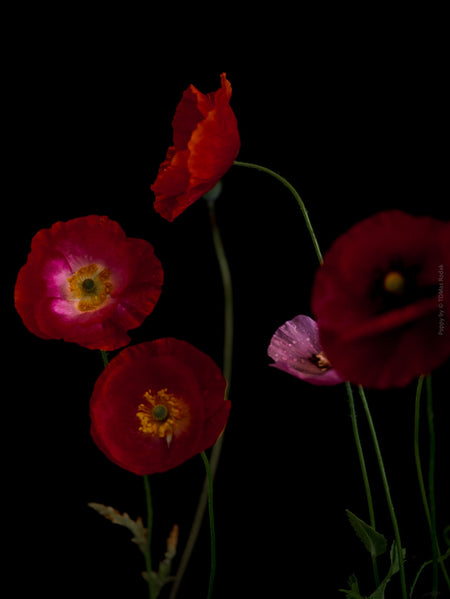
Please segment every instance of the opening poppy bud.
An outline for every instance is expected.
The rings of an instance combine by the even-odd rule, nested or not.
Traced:
[[[172,221],[197,200],[213,190],[215,186],[234,163],[240,148],[240,139],[236,117],[230,106],[231,86],[225,73],[221,73],[221,88],[215,92],[205,95],[191,85],[184,93],[176,109],[172,123],[173,129],[173,145],[169,147],[165,159],[160,166],[157,177],[151,188],[155,195],[155,210],[168,221]],[[211,201],[217,200],[218,195],[212,195]]]

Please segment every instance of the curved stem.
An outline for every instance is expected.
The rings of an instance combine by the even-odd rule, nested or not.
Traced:
[[[151,542],[153,519],[153,513],[150,487],[149,476],[143,475],[144,481],[146,499],[147,515],[147,550],[145,555],[147,579],[148,581],[149,599],[155,599],[156,597],[153,583],[152,574],[151,547]]]
[[[233,335],[234,320],[233,313],[233,294],[230,270],[222,242],[216,218],[214,201],[207,201],[214,245],[221,275],[224,292],[224,339],[223,362],[223,373],[227,383],[225,398],[228,399],[229,395],[232,370]],[[208,498],[209,481],[206,476],[186,545],[184,549],[171,591],[169,599],[175,599],[192,553],[196,543],[206,509]],[[214,480],[223,444],[224,433],[216,442],[211,451],[209,462],[212,480]]]
[[[208,483],[208,495],[209,517],[210,524],[211,546],[211,566],[209,584],[207,599],[211,599],[212,595],[214,581],[216,566],[216,553],[215,530],[214,518],[213,499],[213,479],[208,459],[204,451],[201,454],[206,470]]]
[[[419,441],[420,407],[423,384],[425,377],[421,376],[418,380],[416,392],[415,405],[414,434],[414,451],[416,467],[420,490],[424,509],[428,525],[430,530],[430,534],[432,534],[432,519],[428,502],[421,463]],[[441,570],[447,584],[448,589],[450,590],[450,579],[444,562],[444,558],[441,554],[439,544],[436,537],[436,546],[437,560],[440,564]],[[428,416],[432,416],[432,412],[428,412]],[[430,460],[432,456],[432,451],[430,451]],[[430,439],[430,444],[435,442]],[[433,437],[434,435],[434,427],[432,427],[433,431]],[[430,468],[431,473],[432,468]]]
[[[421,399],[421,395],[424,379],[422,375],[418,380],[416,392],[415,403],[414,441],[414,451],[417,475],[424,509],[429,528],[431,528],[431,518],[424,481],[420,455],[419,442],[420,407]]]
[[[294,187],[283,177],[276,172],[268,168],[252,163],[243,162],[235,160],[234,165],[254,169],[272,176],[282,183],[294,196],[301,210],[317,256],[319,263],[323,262],[322,254],[314,231],[310,221],[306,207],[302,199]]]
[[[352,388],[350,382],[345,382],[349,402],[352,425],[358,455],[365,489],[369,512],[370,523],[373,529],[376,530],[375,519],[372,497],[369,480],[367,472],[363,450],[359,434],[354,400]],[[378,588],[380,581],[376,557],[372,555],[372,564],[376,588]]]
[[[233,323],[234,319],[233,310],[233,295],[231,275],[217,222],[214,201],[207,201],[214,245],[221,275],[224,294],[224,335],[223,358],[223,374],[227,382],[226,397],[228,399],[232,368],[233,336]]]
[[[323,262],[323,258],[318,241],[311,223],[305,204],[295,188],[282,176],[278,173],[266,167],[253,163],[235,161],[234,165],[252,169],[265,173],[273,177],[283,184],[292,194],[295,198],[300,208],[308,231],[310,235],[317,258],[321,265]],[[371,526],[375,529],[375,519],[371,491],[360,438],[358,429],[352,389],[350,383],[346,382],[346,388],[349,401],[352,422],[352,426],[360,464],[367,498]],[[379,584],[379,576],[376,558],[372,556],[372,562],[375,581],[377,587]]]
[[[389,486],[385,469],[377,436],[372,418],[366,397],[363,388],[359,385],[359,392],[364,408],[368,422],[374,445],[376,455],[382,479],[389,511],[394,531],[394,535],[397,548],[399,564],[402,592],[402,599],[408,599],[404,565],[403,552],[400,535],[399,527],[394,508]]]

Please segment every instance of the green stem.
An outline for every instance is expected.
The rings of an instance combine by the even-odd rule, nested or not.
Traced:
[[[206,469],[208,484],[208,496],[209,518],[210,524],[211,546],[211,564],[209,584],[207,599],[211,599],[213,589],[216,566],[216,551],[215,528],[214,520],[213,497],[213,478],[209,462],[205,452],[200,453]]]
[[[232,368],[233,336],[233,323],[234,319],[233,312],[233,295],[231,275],[217,222],[215,208],[215,201],[207,201],[208,208],[213,240],[222,280],[224,295],[224,335],[223,358],[223,373],[227,382],[226,397],[228,399]]]
[[[311,223],[305,204],[295,188],[282,176],[278,173],[268,168],[252,163],[248,163],[235,160],[234,165],[257,170],[265,173],[273,177],[283,184],[292,194],[296,200],[300,208],[308,231],[310,235],[317,258],[321,265],[323,262],[323,258],[318,241]],[[375,519],[371,491],[360,438],[358,429],[352,389],[350,383],[346,383],[346,387],[349,400],[353,431],[362,473],[366,494],[371,525],[375,530]],[[377,587],[379,584],[379,576],[376,558],[372,556],[372,562],[375,581]]]
[[[362,446],[358,428],[356,412],[352,388],[350,382],[345,382],[349,402],[352,425],[353,432],[360,464],[366,494],[369,513],[370,523],[373,529],[376,530],[375,518],[371,490]],[[377,561],[375,556],[372,556],[372,564],[376,589],[380,583]]]
[[[394,535],[397,548],[401,581],[402,597],[404,599],[408,598],[404,565],[403,552],[398,523],[394,508],[389,486],[385,469],[377,436],[372,418],[366,397],[363,388],[359,385],[359,392],[364,408],[368,422],[374,445],[376,455],[382,479],[389,511],[394,531]]]
[[[425,568],[433,563],[432,560],[431,560],[422,564],[417,574],[411,587],[410,594],[410,599],[414,596],[414,590],[417,583],[421,575]],[[447,559],[450,555],[450,549],[448,549],[445,554],[441,556],[440,554],[439,559],[439,561],[442,565],[445,559]],[[449,591],[450,589],[450,584],[449,586]]]
[[[213,242],[221,275],[224,293],[224,339],[223,362],[223,373],[227,383],[225,398],[228,399],[229,394],[232,370],[233,335],[234,320],[233,315],[233,295],[230,271],[216,218],[214,201],[207,201],[212,232]],[[209,493],[208,494],[209,484],[208,477],[206,477],[194,517],[189,536],[184,549],[171,591],[169,599],[174,599],[177,595],[180,585],[196,543],[206,509]],[[211,453],[209,463],[212,479],[214,480],[223,444],[224,434],[222,434],[213,447]]]
[[[427,403],[427,412],[430,441],[428,482],[429,488],[430,514],[430,527],[432,547],[433,575],[432,591],[437,594],[438,586],[438,553],[439,555],[436,526],[436,512],[435,489],[435,462],[436,446],[434,424],[434,418],[432,400],[432,382],[431,375],[428,375],[426,379]]]
[[[419,440],[420,409],[421,397],[422,388],[423,388],[424,377],[422,375],[418,380],[415,401],[415,412],[414,435],[414,451],[417,474],[423,505],[428,525],[431,530],[431,518],[424,481],[420,455]]]
[[[147,550],[145,555],[147,579],[148,581],[149,599],[156,599],[156,595],[152,576],[151,546],[151,541],[153,521],[153,513],[150,487],[149,476],[145,475],[143,476],[144,482],[146,499],[147,517]]]
[[[276,172],[268,168],[252,163],[243,162],[235,160],[234,165],[257,170],[270,175],[279,181],[292,193],[296,200],[304,217],[305,223],[311,238],[319,263],[323,263],[323,258],[317,239],[310,221],[306,207],[302,199],[294,187],[283,177]]]
[[[419,437],[420,412],[421,396],[425,376],[421,376],[418,381],[416,392],[415,407],[414,443],[414,451],[417,473],[421,495],[424,509],[431,536],[433,537],[432,528],[433,530],[432,520],[422,469],[420,456]],[[437,560],[439,563],[448,588],[450,591],[450,580],[438,542],[436,537],[436,544]],[[435,437],[434,427],[429,425],[430,432]],[[435,441],[431,439],[430,433],[430,444],[435,445]],[[430,461],[434,451],[430,450]],[[430,466],[430,473],[434,470],[434,466]],[[428,416],[432,416],[432,412],[428,411]]]
[[[108,365],[109,361],[108,355],[106,351],[102,350],[100,350],[103,363],[104,368],[105,367]]]

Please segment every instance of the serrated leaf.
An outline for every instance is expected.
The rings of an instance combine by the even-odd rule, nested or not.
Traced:
[[[146,555],[147,549],[147,530],[143,525],[142,519],[140,517],[135,520],[131,519],[127,513],[122,514],[111,506],[106,506],[102,504],[92,502],[87,505],[92,508],[109,520],[114,523],[129,529],[133,536],[132,542],[136,543],[144,555]]]
[[[158,572],[152,571],[152,578],[156,592],[156,596],[158,596],[161,589],[164,585],[176,579],[175,577],[170,575],[171,566],[173,558],[176,556],[176,552],[178,540],[179,529],[178,525],[174,525],[167,541],[167,549],[164,555],[164,559],[159,564]],[[147,572],[142,572],[144,579],[148,580]]]
[[[366,548],[374,558],[385,553],[387,547],[387,541],[385,537],[350,511],[346,510],[347,515],[351,524],[357,535],[363,543]]]

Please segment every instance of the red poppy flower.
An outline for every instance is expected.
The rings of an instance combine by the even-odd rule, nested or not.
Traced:
[[[186,342],[171,338],[165,338],[132,346],[123,350],[109,363],[96,382],[90,404],[91,434],[96,444],[111,461],[125,469],[140,475],[146,475],[171,469],[213,445],[219,437],[227,422],[230,404],[225,398],[226,382],[218,366],[206,355]]]
[[[177,107],[173,121],[173,145],[169,149],[165,160],[161,165],[156,179],[151,188],[155,195],[155,210],[171,222],[189,206],[215,186],[232,165],[240,149],[240,140],[236,118],[230,106],[231,86],[224,72],[221,76],[221,87],[217,92],[204,95],[192,85],[184,92],[182,99]]]
[[[450,223],[427,217],[416,217],[396,210],[379,213],[357,224],[336,240],[324,258],[324,263],[317,273],[312,292],[312,308],[317,318],[322,346],[332,364],[346,380],[369,387],[380,388],[404,386],[421,374],[427,374],[442,364],[450,356],[450,334],[445,329],[450,312],[450,254]]]
[[[25,325],[31,332],[44,339],[63,339],[91,349],[114,350],[127,344],[130,340],[126,332],[140,325],[145,317],[152,311],[161,293],[163,274],[161,264],[154,254],[153,247],[145,240],[128,238],[117,223],[105,217],[89,216],[63,222],[58,222],[49,229],[43,229],[34,236],[27,262],[19,272],[15,289],[15,305]]]

